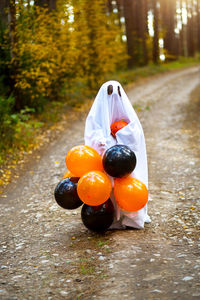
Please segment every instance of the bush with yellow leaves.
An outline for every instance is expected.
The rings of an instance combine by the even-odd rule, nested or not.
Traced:
[[[73,94],[77,96],[77,89],[80,94],[87,94],[88,90],[96,89],[104,80],[108,73],[111,74],[122,62],[126,65],[126,59],[125,48],[121,41],[121,33],[119,28],[114,22],[113,17],[106,14],[106,1],[102,0],[73,0],[69,1],[65,0],[59,0],[57,4],[57,10],[50,12],[46,8],[34,7],[27,7],[23,5],[16,4],[17,8],[17,19],[16,32],[17,40],[14,51],[16,54],[10,63],[16,69],[14,73],[15,90],[21,108],[26,105],[38,109],[42,109],[47,100],[56,100],[62,97],[69,99]]]

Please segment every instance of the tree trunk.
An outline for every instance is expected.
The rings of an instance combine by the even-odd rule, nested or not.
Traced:
[[[123,4],[125,21],[126,32],[127,42],[127,51],[129,56],[128,65],[130,67],[137,65],[143,65],[148,63],[148,54],[146,42],[147,35],[146,31],[147,31],[146,25],[147,21],[147,15],[145,7],[147,6],[146,0],[123,0]]]
[[[40,6],[41,7],[48,6],[48,0],[35,0],[34,3],[35,6]]]
[[[184,23],[183,22],[183,0],[180,0],[180,4],[181,16],[180,14],[181,20],[182,28],[180,32],[180,55],[187,57],[187,38],[186,27]]]
[[[158,27],[158,23],[159,13],[157,5],[157,0],[152,0],[153,8],[154,21],[153,24],[154,33],[153,40],[153,62],[156,64],[160,63],[159,62],[159,40]]]
[[[145,4],[146,0],[139,0],[141,1],[137,1],[138,7],[137,12],[138,10],[138,17],[139,15],[138,22],[139,27],[138,30],[138,35],[139,43],[141,40],[142,50],[143,59],[143,63],[145,66],[148,62],[148,55],[146,41],[147,36],[146,32],[147,16],[145,12]]]
[[[179,55],[184,56],[184,41],[183,26],[183,19],[182,10],[183,6],[182,4],[182,0],[179,0],[180,15],[181,29],[179,33]]]
[[[110,14],[113,12],[112,0],[108,0],[107,3],[108,10]]]
[[[134,42],[134,34],[135,30],[134,17],[134,8],[135,0],[123,0],[123,5],[125,21],[126,34],[127,42],[127,51],[129,56],[128,63],[128,67],[132,67],[135,63],[136,64],[134,53],[135,49],[133,48],[135,47]]]
[[[164,48],[167,52],[167,58],[168,60],[175,59],[177,55],[175,31],[174,33],[175,26],[176,8],[176,1],[172,0],[160,0],[161,8],[161,16],[162,24],[164,35]]]
[[[10,52],[8,48],[9,47],[3,47],[3,45],[8,44],[9,37],[8,32],[9,24],[8,15],[9,1],[7,0],[0,0],[0,78],[0,92],[2,96],[5,95],[6,97],[9,96],[12,90],[12,86],[13,86],[11,79],[10,58]]]
[[[120,28],[122,28],[121,17],[123,17],[123,9],[122,0],[116,0],[116,2],[118,13],[118,20]]]
[[[12,90],[14,91],[15,101],[15,108],[18,112],[21,108],[20,98],[19,95],[18,90],[15,86],[17,73],[18,73],[18,64],[17,53],[18,55],[17,46],[17,41],[16,22],[16,5],[15,0],[10,0],[9,3],[9,11],[8,15],[9,23],[9,27],[10,47],[10,54],[13,61],[12,63],[11,74],[11,80]]]
[[[15,58],[16,54],[17,34],[16,36],[16,11],[15,0],[10,0],[9,3],[9,32],[11,44],[11,57],[14,58]]]
[[[49,0],[49,6],[50,10],[55,10],[56,8],[56,0]]]
[[[196,21],[197,25],[197,49],[200,53],[200,0],[197,0],[196,9],[196,13],[197,13],[196,17],[197,23]]]
[[[6,27],[8,24],[8,12],[7,14],[6,9],[8,9],[9,5],[9,0],[0,0],[0,17],[2,25]]]
[[[148,0],[144,0],[144,17],[146,21],[145,24],[145,31],[147,38],[149,34],[148,25],[148,8],[149,10]]]
[[[118,11],[119,17],[122,17],[123,15],[122,11],[123,9],[123,3],[122,2],[124,1],[120,0],[116,0],[116,3]]]
[[[56,0],[35,0],[34,3],[36,6],[44,7],[48,8],[51,12],[51,10],[56,9]]]
[[[194,33],[194,19],[192,7],[193,2],[186,0],[187,10],[187,15],[188,13],[187,20],[187,40],[188,52],[188,56],[194,56],[195,50]]]

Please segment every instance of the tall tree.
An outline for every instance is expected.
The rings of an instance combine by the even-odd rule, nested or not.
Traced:
[[[157,0],[152,0],[152,5],[154,18],[153,25],[154,32],[153,41],[153,62],[156,64],[158,64],[159,60],[159,39],[158,22],[159,16],[158,5]]]
[[[148,15],[149,5],[149,1],[148,0],[144,0],[144,19],[146,20],[145,25],[145,32],[148,38],[149,33],[148,26]]]
[[[121,18],[123,17],[123,3],[122,2],[124,1],[120,0],[116,0],[116,5],[118,12],[118,20],[120,28],[122,28]]]
[[[186,25],[184,24],[183,7],[183,0],[179,0],[180,15],[181,29],[179,35],[179,55],[181,55],[187,57],[187,38]]]
[[[2,47],[0,46],[0,95],[4,95],[8,96],[10,93],[12,82],[11,84],[10,77],[10,70],[9,66],[10,56],[10,50],[8,44],[9,44],[8,40],[9,40],[7,32],[8,24],[9,26],[8,12],[9,4],[9,0],[1,0],[0,3],[0,45],[6,45],[8,46],[6,47]]]
[[[112,0],[108,0],[107,2],[108,10],[110,14],[114,11],[113,10]]]
[[[125,21],[126,34],[127,42],[127,51],[129,56],[128,61],[128,66],[131,67],[135,64],[136,64],[135,60],[135,56],[134,54],[135,50],[134,39],[135,26],[134,13],[135,0],[123,0],[123,6]]]
[[[57,9],[56,8],[56,0],[49,0],[49,6],[51,10]]]
[[[34,2],[35,6],[40,6],[41,7],[48,6],[48,2],[50,1],[47,0],[35,0]]]
[[[44,7],[48,7],[50,11],[51,10],[56,9],[56,0],[35,0],[34,3],[36,6]]]
[[[196,5],[196,18],[197,34],[197,49],[200,53],[200,0],[197,0]]]
[[[7,12],[9,5],[9,0],[1,0],[0,3],[0,18],[2,25],[6,26],[8,22],[8,12]]]
[[[146,0],[123,0],[123,7],[124,11],[125,23],[127,42],[127,50],[129,57],[128,65],[131,67],[134,65],[142,65],[147,64],[148,60],[147,41],[146,43],[148,32],[147,25],[147,4]]]
[[[11,57],[14,58],[15,58],[16,54],[16,45],[17,41],[16,24],[16,7],[15,0],[10,0],[9,3],[9,20],[10,18],[9,26],[9,30],[11,45]]]
[[[194,56],[195,50],[194,30],[194,23],[193,6],[193,0],[186,0],[187,10],[187,40],[188,56]]]
[[[123,3],[122,2],[124,1],[120,0],[116,0],[116,3],[118,11],[120,17],[122,17]]]
[[[175,23],[176,17],[176,1],[172,0],[160,0],[161,12],[161,20],[164,36],[164,49],[166,50],[167,54],[167,59],[175,59],[176,57],[177,52],[176,45],[175,28],[176,22]]]
[[[16,4],[15,0],[10,0],[9,3],[9,27],[10,47],[10,54],[13,62],[11,65],[11,80],[12,88],[14,92],[15,100],[15,109],[18,110],[19,110],[21,105],[20,103],[20,99],[17,88],[15,88],[17,73],[18,75],[18,40],[17,36],[16,19]]]
[[[141,43],[141,56],[142,54],[141,64],[142,64],[146,65],[148,62],[148,58],[147,45],[146,41],[147,37],[146,26],[147,22],[146,5],[146,0],[141,0],[139,1],[137,0],[137,16],[137,38],[140,45]]]

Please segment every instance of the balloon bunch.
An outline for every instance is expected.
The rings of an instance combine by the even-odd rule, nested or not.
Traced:
[[[103,168],[101,156],[93,149],[91,147],[83,145],[73,147],[67,154],[66,159],[66,165],[69,170],[65,174],[62,181],[58,183],[55,189],[54,195],[57,202],[62,208],[69,209],[74,209],[79,207],[83,204],[81,212],[81,217],[84,224],[87,228],[93,231],[105,231],[112,223],[114,219],[114,208],[112,202],[109,198],[112,190],[112,184],[108,176],[103,172]]]
[[[79,207],[83,204],[81,212],[81,217],[84,224],[87,228],[93,231],[104,231],[110,227],[114,219],[114,208],[110,196],[112,189],[112,184],[109,176],[114,177],[114,195],[117,203],[122,210],[131,211],[129,212],[137,211],[146,205],[148,198],[148,192],[146,186],[138,180],[129,176],[135,168],[136,164],[136,157],[133,151],[128,146],[122,145],[116,145],[108,149],[105,153],[102,160],[100,155],[95,150],[88,146],[82,145],[73,147],[67,154],[66,159],[66,164],[69,171],[63,176],[63,180],[57,184],[54,194],[56,201],[62,208],[69,209],[74,209]]]

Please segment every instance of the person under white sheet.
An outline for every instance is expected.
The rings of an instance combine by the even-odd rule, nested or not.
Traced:
[[[86,119],[84,138],[86,143],[84,144],[94,148],[102,157],[107,149],[117,144],[121,144],[129,146],[136,156],[137,160],[136,167],[130,176],[134,177],[144,183],[148,189],[148,172],[145,139],[142,127],[138,118],[127,96],[119,82],[115,81],[108,81],[102,85],[97,95]],[[122,228],[131,227],[140,229],[144,227],[144,222],[149,223],[151,220],[147,213],[147,206],[136,212],[132,212],[122,211],[117,204],[114,198],[114,194],[112,192],[111,196],[115,209],[116,214],[115,216],[115,220],[110,228]],[[112,137],[110,128],[111,124],[116,121],[123,120],[129,124],[116,133],[116,137]]]

